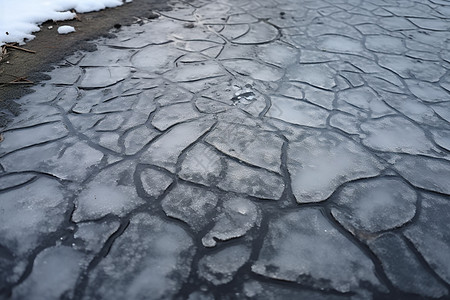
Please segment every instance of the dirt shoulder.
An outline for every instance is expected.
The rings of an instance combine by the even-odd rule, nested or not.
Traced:
[[[133,0],[133,2],[125,4],[119,7],[106,9],[101,11],[82,14],[78,14],[78,19],[58,22],[47,22],[41,25],[41,31],[34,33],[36,38],[20,47],[22,47],[36,52],[34,54],[14,49],[9,48],[7,56],[0,63],[0,110],[5,108],[13,113],[18,109],[10,100],[18,98],[29,92],[33,85],[46,78],[46,75],[41,73],[51,69],[53,64],[58,62],[77,50],[83,50],[92,51],[96,49],[87,41],[106,35],[112,28],[122,26],[131,25],[136,19],[133,17],[148,18],[152,16],[154,10],[165,10],[170,9],[168,0]],[[59,35],[57,32],[57,27],[62,25],[69,25],[75,27],[76,32],[66,35]],[[4,84],[14,80],[21,77],[33,82],[34,84]],[[54,27],[48,30],[49,25]]]

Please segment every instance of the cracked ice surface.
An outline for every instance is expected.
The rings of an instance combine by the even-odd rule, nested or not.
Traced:
[[[266,237],[258,259],[252,267],[254,272],[273,278],[280,279],[302,283],[307,282],[315,286],[334,289],[343,292],[351,291],[353,285],[358,285],[360,280],[364,280],[373,284],[379,283],[373,272],[374,265],[360,250],[337,231],[323,216],[318,209],[305,209],[287,215],[273,221],[269,226],[269,231]],[[329,243],[334,244],[336,248],[330,247]]]
[[[82,220],[97,219],[109,214],[123,215],[130,211],[138,205],[143,203],[143,200],[138,197],[133,181],[134,164],[127,162],[121,162],[104,170],[95,176],[95,178],[85,187],[75,201],[76,208],[73,215],[73,219],[78,222]]]
[[[291,178],[293,193],[298,203],[317,202],[322,201],[326,199],[335,191],[337,187],[346,182],[360,178],[375,176],[379,174],[379,168],[377,160],[362,148],[348,139],[336,134],[325,134],[321,133],[317,136],[310,136],[298,141],[290,143],[288,153],[288,168],[291,174]]]
[[[212,247],[216,245],[216,240],[224,241],[243,236],[252,228],[260,223],[260,215],[257,206],[247,199],[238,197],[236,198],[226,199],[220,214],[214,219],[215,223],[214,227],[202,238],[202,242],[205,247]]]
[[[192,258],[192,240],[184,230],[173,224],[167,223],[156,217],[145,214],[138,214],[132,219],[128,229],[116,242],[107,258],[94,269],[87,288],[87,299],[108,298],[116,298],[142,299],[150,295],[155,298],[170,297],[175,292],[189,272],[189,263]]]
[[[211,282],[215,285],[221,285],[230,282],[239,268],[243,266],[249,258],[250,254],[250,249],[242,245],[237,245],[226,248],[217,253],[204,257],[199,262],[199,272],[200,276]]]
[[[76,52],[47,73],[52,79],[34,87],[35,91],[16,101],[22,111],[17,116],[1,111],[0,115],[11,115],[11,122],[0,131],[0,298],[23,299],[148,299],[182,298],[197,299],[374,299],[448,298],[450,285],[449,229],[450,207],[450,68],[449,43],[450,5],[447,1],[301,0],[195,0],[186,2],[173,1],[171,10],[154,11],[158,18],[146,19],[114,31],[115,37],[95,40],[97,52]]]
[[[348,230],[354,233],[360,231],[374,232],[379,231],[386,230],[401,226],[412,219],[416,212],[416,204],[417,198],[414,191],[407,185],[396,178],[386,178],[368,180],[365,182],[356,182],[347,185],[338,193],[336,202],[337,206],[332,209],[333,216]]]
[[[75,250],[67,246],[55,246],[57,247],[48,248],[44,250],[36,257],[31,275],[20,285],[14,291],[13,298],[30,298],[42,300],[47,299],[57,299],[64,295],[73,297],[75,283],[81,271],[87,265],[87,260],[83,253]]]

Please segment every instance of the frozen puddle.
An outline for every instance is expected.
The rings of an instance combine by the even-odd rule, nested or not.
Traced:
[[[195,1],[174,3],[171,11],[154,11],[155,17],[115,31],[115,38],[92,40],[98,50],[90,53],[78,52],[58,64],[49,74],[51,79],[33,87],[36,91],[16,101],[22,111],[17,117],[2,109],[0,115],[11,115],[11,122],[1,130],[0,155],[0,299],[402,299],[448,299],[450,282],[449,198],[450,194],[450,95],[448,29],[450,5],[443,1],[380,4],[376,1],[236,1]]]

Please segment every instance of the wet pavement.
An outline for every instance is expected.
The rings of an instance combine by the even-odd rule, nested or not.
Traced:
[[[36,87],[35,92],[17,101],[23,110],[4,130],[0,150],[0,296],[9,299],[366,299],[406,299],[449,298],[450,279],[450,2],[440,0],[418,1],[337,1],[244,0],[202,1],[178,2],[171,11],[158,12],[159,18],[141,19],[138,23],[115,32],[116,38],[94,40],[97,52],[79,52],[59,64],[49,75],[53,78]]]

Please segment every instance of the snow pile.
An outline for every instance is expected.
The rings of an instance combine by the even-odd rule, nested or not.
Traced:
[[[72,9],[79,13],[82,13],[101,10],[106,8],[119,6],[123,4],[123,0],[23,0],[19,1],[15,0],[0,0],[0,45],[3,45],[4,43],[17,42],[24,45],[24,39],[31,40],[35,37],[32,33],[40,30],[39,25],[48,20],[59,21],[73,19],[76,14],[68,11]]]
[[[65,25],[66,26],[59,26],[57,30],[59,34],[67,34],[73,32],[75,32],[75,28],[74,27]]]

